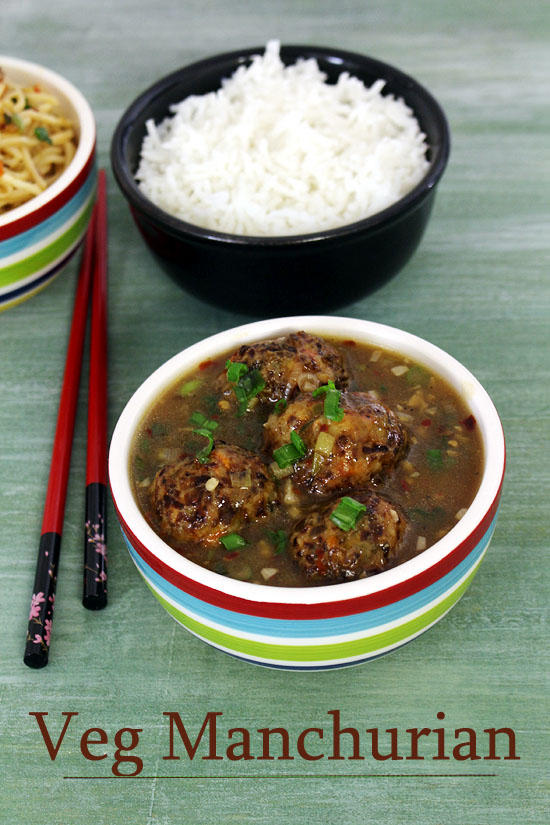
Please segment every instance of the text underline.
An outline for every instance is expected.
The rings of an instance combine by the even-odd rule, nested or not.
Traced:
[[[227,776],[221,775],[200,776],[192,775],[175,775],[157,776],[149,775],[127,776],[64,776],[63,779],[71,780],[134,779],[150,780],[165,779],[177,779],[196,780],[255,779],[269,780],[276,779],[316,779],[339,778],[354,778],[358,779],[373,778],[493,778],[499,774],[388,774],[374,773],[376,774],[327,774],[323,775],[313,774],[256,775],[231,775]]]

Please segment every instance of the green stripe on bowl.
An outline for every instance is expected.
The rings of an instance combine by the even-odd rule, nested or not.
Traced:
[[[417,634],[441,617],[460,598],[472,581],[481,562],[481,559],[466,580],[442,601],[422,614],[409,621],[389,630],[363,638],[323,645],[292,645],[274,644],[239,638],[214,629],[195,620],[181,612],[161,596],[156,591],[144,577],[147,584],[159,601],[170,614],[190,631],[217,646],[222,647],[234,652],[269,660],[304,662],[314,662],[344,660],[392,647]]]
[[[87,206],[75,222],[71,225],[67,231],[48,246],[19,262],[0,269],[0,287],[8,286],[19,280],[45,268],[51,263],[62,256],[70,246],[76,242],[84,231],[89,220],[93,205],[93,192]]]
[[[14,299],[0,303],[0,313],[21,303],[38,294],[56,280],[63,270],[61,267],[51,278],[49,278],[44,282],[39,284],[37,287],[29,289],[29,291],[20,294]],[[32,281],[30,285],[32,287]]]

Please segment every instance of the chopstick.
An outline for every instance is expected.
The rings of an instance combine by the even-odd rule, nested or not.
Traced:
[[[98,192],[95,213],[95,251],[91,319],[90,364],[88,402],[88,427],[86,485],[86,505],[84,548],[83,606],[92,610],[103,609],[107,603],[106,515],[107,509],[107,215],[105,171],[100,169],[98,177]]]
[[[92,267],[95,215],[95,207],[86,237],[76,294],[67,351],[46,495],[26,641],[23,662],[31,668],[40,668],[48,664],[50,643],[67,486],[86,326],[87,313],[92,275]]]
[[[28,667],[41,668],[48,663],[65,505],[88,309],[92,289],[89,391],[88,404],[88,443],[86,477],[86,510],[85,523],[83,605],[91,610],[102,609],[107,603],[106,533],[107,468],[107,230],[106,179],[104,169],[98,173],[98,195],[86,236],[75,299],[61,392],[48,482],[23,661]]]

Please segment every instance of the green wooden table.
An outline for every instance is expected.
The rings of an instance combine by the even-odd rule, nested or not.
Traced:
[[[413,644],[369,665],[329,673],[301,674],[253,668],[212,649],[178,627],[147,592],[124,547],[110,510],[110,604],[104,612],[88,613],[80,604],[85,435],[85,392],[79,406],[66,515],[50,665],[35,672],[21,664],[28,609],[78,262],[73,262],[45,292],[0,317],[0,428],[1,450],[0,819],[8,825],[181,825],[232,823],[486,825],[548,825],[548,618],[549,345],[550,289],[549,20],[547,3],[529,0],[433,2],[290,0],[106,2],[3,0],[0,51],[45,64],[70,78],[88,97],[97,117],[99,162],[106,167],[113,128],[126,105],[153,80],[186,63],[228,49],[261,44],[273,36],[287,43],[323,44],[366,53],[400,66],[430,88],[447,112],[453,136],[452,154],[427,234],[414,259],[395,280],[370,297],[339,313],[389,323],[430,339],[465,363],[489,390],[504,421],[509,461],[500,518],[490,551],[469,591],[445,619]],[[481,738],[486,727],[511,727],[516,737],[518,760],[438,761],[429,756],[423,761],[284,760],[235,762],[201,759],[163,760],[169,751],[167,712],[176,713],[194,738],[208,712],[221,712],[220,729],[284,727],[295,737],[306,727],[328,727],[336,708],[344,725],[384,730],[444,726],[450,738],[457,727],[471,727]],[[149,257],[109,172],[110,334],[110,428],[137,384],[169,356],[206,335],[244,321],[245,317],[209,308],[181,292]],[[137,749],[144,768],[135,780],[113,777],[114,736],[122,727],[142,728]],[[74,711],[55,760],[51,759],[33,713],[42,713],[55,744],[66,718]],[[108,756],[96,762],[83,758],[81,737],[88,728],[103,728],[109,744],[88,746],[91,754]]]

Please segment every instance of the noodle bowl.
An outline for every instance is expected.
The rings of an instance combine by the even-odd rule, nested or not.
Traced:
[[[0,177],[0,195],[5,196],[0,211],[0,311],[16,304],[34,294],[47,285],[64,267],[77,248],[87,228],[94,199],[96,179],[95,152],[96,130],[92,110],[80,91],[62,76],[40,65],[0,54],[0,66],[4,73],[0,85],[9,84],[7,98],[0,99],[0,132],[4,146],[0,149],[3,173]],[[53,98],[59,103],[54,108]],[[26,200],[20,190],[25,190]]]
[[[68,166],[76,152],[75,128],[73,122],[62,114],[59,101],[53,94],[42,90],[39,84],[24,86],[11,82],[0,66],[0,214],[23,203],[46,189]]]

